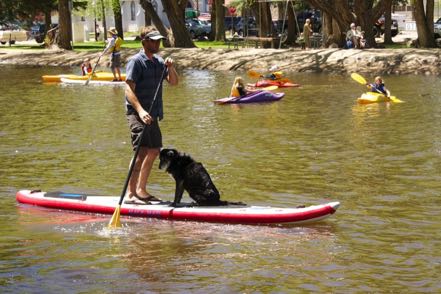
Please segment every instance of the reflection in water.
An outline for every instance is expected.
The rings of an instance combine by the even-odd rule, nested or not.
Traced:
[[[0,78],[9,82],[0,94],[0,102],[8,108],[0,114],[0,202],[0,257],[0,289],[4,292],[64,292],[69,288],[73,292],[277,292],[284,293],[299,289],[309,292],[383,292],[400,290],[438,292],[441,288],[435,269],[440,265],[439,243],[441,162],[441,102],[439,95],[441,84],[439,77],[387,76],[388,88],[406,103],[358,105],[355,98],[364,91],[347,76],[332,76],[313,74],[291,75],[291,79],[303,85],[297,89],[279,89],[287,95],[277,103],[242,105],[214,105],[213,100],[228,95],[233,78],[232,73],[185,70],[179,87],[164,88],[165,117],[161,124],[165,146],[172,146],[187,153],[204,164],[225,200],[285,207],[339,200],[342,205],[336,214],[325,221],[306,227],[226,225],[123,218],[124,229],[110,232],[106,227],[111,216],[82,214],[17,205],[13,196],[17,190],[24,188],[120,195],[132,154],[124,112],[124,89],[115,87],[67,87],[40,84],[41,74],[67,73],[69,69],[1,67]],[[157,162],[151,178],[151,192],[167,200],[173,198],[174,182],[170,177],[157,169]]]

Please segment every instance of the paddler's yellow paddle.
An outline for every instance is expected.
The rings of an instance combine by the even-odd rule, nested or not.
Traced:
[[[368,84],[365,78],[362,76],[356,73],[352,73],[351,76],[351,78],[360,84],[367,86]],[[402,103],[405,102],[399,99],[394,96],[389,96],[390,100],[395,103]],[[377,92],[381,93],[381,92],[377,90]]]
[[[120,198],[118,205],[115,210],[111,220],[108,225],[109,228],[114,228],[121,227],[120,216],[120,211],[123,200],[126,193],[127,189],[135,164],[137,158],[139,153],[141,140],[146,129],[145,125],[140,135],[140,139],[136,147],[135,153],[130,164],[129,170]],[[150,107],[147,113],[151,113],[154,103],[156,99],[157,95],[165,74],[167,67],[165,64],[164,68],[157,87]]]
[[[247,73],[250,77],[257,78],[263,77],[263,75],[255,71],[251,70],[250,69]]]
[[[262,90],[270,91],[277,90],[278,88],[278,86],[274,85],[270,86],[266,86],[268,87],[259,88]]]

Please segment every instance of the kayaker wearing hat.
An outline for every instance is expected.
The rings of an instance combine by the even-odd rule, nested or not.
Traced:
[[[147,191],[147,183],[154,162],[158,155],[162,146],[162,136],[158,121],[162,120],[163,116],[162,84],[164,79],[168,81],[170,85],[178,85],[178,76],[174,66],[173,60],[169,57],[164,60],[158,53],[161,39],[166,39],[152,26],[142,28],[140,35],[143,48],[135,55],[130,58],[126,66],[126,87],[125,91],[126,105],[126,114],[131,134],[132,144],[134,148],[140,144],[139,154],[136,160],[133,172],[130,178],[126,194],[128,203],[145,202],[159,200]],[[140,136],[144,127],[145,128],[142,139]]]
[[[114,77],[113,81],[122,81],[121,74],[121,46],[123,42],[123,41],[118,35],[116,28],[112,27],[108,30],[108,35],[111,35],[110,36],[107,41],[107,45],[105,49],[105,52],[110,52],[111,54],[111,69]],[[118,77],[117,79],[117,75],[118,73]]]

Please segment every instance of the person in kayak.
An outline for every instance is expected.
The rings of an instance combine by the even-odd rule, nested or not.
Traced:
[[[376,76],[375,79],[374,83],[370,84],[368,83],[366,84],[368,88],[369,88],[371,92],[378,92],[383,94],[388,97],[390,97],[390,92],[385,86],[381,77],[380,76]]]
[[[235,97],[239,98],[244,96],[248,93],[247,92],[243,79],[240,77],[236,77],[233,83],[230,93],[230,97]]]
[[[90,73],[92,72],[92,65],[91,67],[90,59],[86,58],[88,59],[85,59],[81,66],[82,75],[85,76],[86,76]]]
[[[111,54],[111,66],[110,66],[114,77],[113,81],[122,81],[121,74],[121,46],[123,42],[123,41],[118,35],[117,29],[113,27],[109,29],[108,33],[111,37],[107,40],[107,45],[104,51],[105,52],[110,52]]]
[[[140,144],[138,157],[136,159],[133,172],[130,178],[126,194],[128,201],[136,201],[136,198],[144,202],[155,201],[160,200],[147,192],[147,184],[152,167],[155,160],[159,155],[162,144],[162,136],[158,121],[163,119],[162,83],[164,79],[172,86],[178,84],[178,76],[174,66],[173,59],[169,58],[164,59],[158,55],[161,39],[166,39],[152,26],[142,28],[140,36],[142,47],[140,52],[131,57],[128,62],[126,68],[126,86],[125,90],[126,108],[126,116],[131,134],[132,142],[134,149]],[[140,136],[144,127],[146,128],[141,139]]]
[[[262,76],[262,77],[266,79],[277,80],[282,78],[283,76],[283,72],[278,70],[278,66],[276,64],[269,69],[269,73]]]

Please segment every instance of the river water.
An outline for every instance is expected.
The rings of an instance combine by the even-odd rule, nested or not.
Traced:
[[[233,73],[186,70],[181,72],[180,86],[165,88],[165,118],[161,124],[165,146],[176,148],[189,154],[206,166],[224,199],[259,205],[287,207],[341,201],[341,208],[330,218],[309,226],[250,226],[122,218],[124,229],[110,232],[106,228],[110,216],[85,214],[39,208],[15,203],[15,192],[22,189],[120,195],[132,153],[123,108],[123,89],[119,87],[69,86],[41,84],[40,75],[74,72],[71,68],[38,68],[1,66],[0,161],[0,293],[175,293],[180,292],[207,293],[378,292],[441,292],[441,97],[441,81],[439,77],[405,76],[385,76],[388,89],[406,103],[358,105],[355,100],[364,89],[349,77],[314,74],[291,74],[290,79],[302,84],[303,88],[283,90],[287,96],[275,103],[234,106],[213,104],[212,99],[226,96],[233,78]],[[172,200],[175,185],[170,177],[157,169],[156,164],[151,179],[150,192],[167,200]]]

